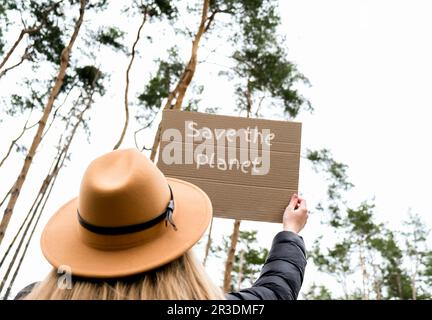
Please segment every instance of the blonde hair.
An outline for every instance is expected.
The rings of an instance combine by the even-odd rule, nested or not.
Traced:
[[[74,279],[71,289],[60,288],[58,284],[58,276],[56,270],[53,269],[45,280],[38,284],[25,298],[29,300],[41,299],[46,300],[78,300],[82,299],[87,300],[155,300],[164,299],[169,300],[176,299],[187,300],[191,299],[198,300],[204,300],[225,299],[221,289],[214,285],[207,275],[202,265],[195,257],[191,251],[188,251],[179,258],[157,269],[149,271],[139,275],[122,279],[112,279],[100,280],[79,278],[81,279]]]

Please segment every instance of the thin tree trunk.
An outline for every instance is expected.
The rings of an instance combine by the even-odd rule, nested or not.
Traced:
[[[210,0],[204,0],[202,10],[200,25],[192,43],[191,57],[184,70],[174,90],[169,95],[163,109],[181,109],[183,100],[189,85],[195,73],[197,62],[197,55],[200,41],[203,35],[209,28],[214,19],[214,14],[212,19],[208,19],[208,15]],[[161,124],[159,123],[155,136],[150,157],[151,161],[155,161],[156,154],[160,143],[161,135]],[[173,107],[172,105],[172,100],[177,99]]]
[[[403,299],[402,287],[401,280],[401,275],[399,271],[396,277],[397,284],[398,290],[398,294],[400,299]]]
[[[207,20],[210,1],[208,0],[204,0],[203,7],[200,24],[197,32],[193,41],[192,48],[191,57],[183,74],[180,83],[177,96],[175,105],[174,109],[181,109],[182,103],[187,90],[190,83],[194,75],[196,69],[197,61],[197,54],[201,38],[204,33],[209,27],[205,25]]]
[[[13,246],[18,239],[22,230],[23,230],[31,216],[31,213],[39,200],[39,198],[41,195],[40,189],[28,212],[25,218],[16,233],[13,239],[9,245],[2,258],[0,262],[0,268],[2,267],[7,257],[11,251],[13,247]],[[52,171],[55,161],[54,161],[49,171],[50,172]]]
[[[3,239],[21,190],[24,183],[41,140],[42,135],[55,100],[62,86],[69,60],[71,50],[78,35],[83,20],[86,2],[86,0],[80,0],[80,4],[79,17],[75,24],[74,31],[67,46],[63,50],[61,56],[60,68],[54,85],[47,103],[43,111],[43,114],[39,121],[37,131],[34,137],[30,148],[24,161],[23,166],[14,184],[13,189],[3,216],[0,226],[0,245]]]
[[[41,191],[40,189],[34,201],[25,218],[16,233],[13,239],[9,245],[3,256],[1,261],[0,262],[0,269],[19,237],[21,232],[28,223],[26,222],[29,220],[36,204],[40,201],[39,198],[41,195]],[[59,139],[58,144],[58,148],[60,148],[62,143],[61,143],[63,139],[63,134],[62,134]],[[56,160],[54,160],[51,167],[50,166],[49,172],[52,172],[55,165],[56,164]],[[69,121],[65,127],[63,132],[67,131],[69,127]],[[72,114],[76,108],[76,104],[75,103],[71,109]],[[89,101],[91,102],[91,97],[90,95]],[[66,118],[71,120],[71,117]],[[77,98],[80,99],[81,95],[82,94]],[[54,118],[51,123],[51,125],[54,120]],[[59,108],[57,108],[56,113],[58,109]]]
[[[54,166],[47,175],[41,186],[38,194],[27,216],[32,215],[25,229],[20,241],[10,262],[2,281],[0,285],[0,292],[2,291],[12,270],[25,239],[34,219],[37,215],[36,221],[28,239],[18,265],[14,273],[10,284],[6,292],[5,300],[9,294],[14,281],[18,273],[33,234],[48,199],[54,182],[59,172],[63,165],[76,132],[80,124],[82,123],[85,112],[90,108],[92,99],[90,95],[88,104],[86,106],[80,113],[77,121],[73,127],[70,134],[67,138],[63,148],[59,150],[58,155],[54,161],[55,165]],[[3,261],[5,259],[7,252],[2,260]],[[61,144],[62,137],[58,143]],[[67,123],[66,130],[69,125],[69,123]],[[42,206],[39,210],[40,204]],[[48,196],[46,196],[48,190]]]
[[[232,271],[234,262],[236,247],[237,245],[240,232],[240,226],[241,220],[235,220],[233,226],[233,231],[231,237],[231,242],[230,247],[228,251],[227,260],[226,260],[224,276],[223,284],[223,288],[224,292],[228,292],[231,288]]]
[[[22,29],[17,39],[12,46],[3,59],[0,64],[0,70],[6,64],[10,57],[22,40],[24,36],[24,35],[28,33],[28,30],[26,29]]]
[[[207,240],[205,251],[205,253],[203,261],[203,264],[205,267],[208,257],[212,242],[212,230],[214,218],[212,217],[210,226],[208,235]]]
[[[359,241],[358,245],[359,247],[359,259],[362,276],[363,290],[363,300],[367,300],[368,299],[367,288],[368,277],[366,269],[365,260],[362,249],[362,245]]]
[[[411,283],[412,295],[412,299],[415,300],[417,299],[417,294],[416,287],[415,282],[416,284],[416,277],[414,273],[413,276],[411,278]]]
[[[138,30],[137,35],[132,47],[131,57],[126,73],[126,83],[124,97],[125,117],[125,121],[120,138],[116,144],[113,149],[115,150],[119,148],[121,144],[122,143],[126,133],[129,121],[129,107],[128,103],[129,81],[129,76],[132,65],[135,58],[136,50],[136,46],[138,43],[140,38],[140,34],[143,27],[147,19],[148,12],[146,6],[144,9],[142,22]]]
[[[0,284],[0,292],[2,291],[6,283],[10,273],[12,270],[15,261],[24,242],[27,233],[35,217],[36,212],[37,212],[42,200],[49,185],[52,177],[51,171],[45,178],[40,188],[34,203],[36,205],[29,221],[26,227],[19,243],[10,262],[5,274]],[[2,259],[4,260],[7,255]]]
[[[26,243],[24,249],[17,266],[11,280],[4,297],[5,298],[2,299],[7,300],[9,296],[14,283],[21,267],[23,261],[27,252],[29,245],[36,229],[38,225],[40,219],[50,195],[55,184],[55,182],[58,176],[58,170],[57,172],[53,177],[52,182],[50,186],[47,194],[40,210],[37,218],[32,230]],[[65,158],[64,156],[61,166],[63,166],[63,163]]]
[[[237,287],[237,291],[240,291],[241,289],[241,284],[243,280],[243,275],[244,257],[244,250],[242,250],[240,251],[239,264],[238,281]]]

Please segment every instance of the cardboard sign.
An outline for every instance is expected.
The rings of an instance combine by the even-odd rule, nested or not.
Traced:
[[[214,216],[235,219],[274,222],[281,222],[284,211],[292,194],[298,190],[301,132],[301,123],[216,115],[194,112],[167,110],[163,112],[160,151],[157,165],[166,176],[182,179],[198,186],[207,193],[213,204]]]

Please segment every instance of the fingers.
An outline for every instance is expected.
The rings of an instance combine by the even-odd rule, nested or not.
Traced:
[[[300,201],[300,205],[299,208],[307,211],[307,206],[306,201],[307,200],[303,199]]]
[[[296,208],[298,201],[298,195],[294,193],[292,196],[287,208],[290,208],[288,209],[294,210]]]

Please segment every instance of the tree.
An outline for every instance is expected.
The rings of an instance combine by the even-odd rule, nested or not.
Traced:
[[[197,64],[199,44],[204,33],[208,31],[214,19],[214,15],[208,16],[210,3],[210,0],[203,0],[201,17],[197,32],[195,34],[192,43],[192,48],[190,58],[183,71],[174,89],[170,93],[167,98],[163,109],[176,109],[181,110],[183,99],[195,73]],[[154,162],[160,143],[161,125],[160,123],[156,132],[151,152],[150,159]],[[174,99],[176,103],[173,103]]]
[[[423,272],[423,276],[425,280],[426,285],[428,286],[428,290],[429,294],[428,293],[425,297],[425,299],[432,299],[432,294],[430,294],[431,291],[432,293],[432,251],[429,251],[426,256],[425,259],[425,268]]]
[[[332,298],[331,292],[330,292],[328,288],[322,285],[317,285],[316,283],[312,283],[308,290],[303,294],[303,296],[305,300],[331,300]]]
[[[213,5],[215,10],[229,13],[236,26],[231,37],[231,42],[235,49],[231,57],[234,63],[234,67],[220,73],[234,84],[237,103],[237,108],[240,112],[245,111],[247,117],[253,114],[258,117],[263,109],[267,111],[274,110],[283,117],[295,118],[303,107],[311,111],[311,105],[293,86],[299,82],[308,83],[306,77],[299,73],[295,65],[287,59],[287,52],[282,44],[283,38],[278,38],[277,28],[280,24],[280,19],[276,12],[278,4],[274,1],[216,1]],[[234,226],[231,238],[231,246],[226,263],[224,286],[225,290],[230,282],[231,269],[239,231],[240,221],[234,221]]]
[[[141,128],[135,131],[134,136],[135,144],[138,149],[144,149],[145,147],[139,147],[137,139],[137,134],[151,126],[155,117],[160,109],[164,100],[170,95],[170,91],[174,84],[179,79],[184,67],[178,56],[178,50],[175,46],[168,50],[168,60],[160,59],[156,59],[157,70],[145,86],[143,92],[140,93],[137,98],[137,106],[135,118],[141,124]]]
[[[405,242],[405,254],[410,266],[409,275],[411,287],[412,297],[413,300],[418,299],[418,289],[422,289],[423,282],[421,278],[422,273],[424,273],[425,260],[430,254],[427,244],[427,239],[430,232],[418,214],[413,214],[410,210],[408,213],[408,219],[404,223],[404,231],[402,232]]]
[[[231,276],[229,278],[230,282],[226,285],[226,276],[223,280],[223,288],[225,292],[239,290],[245,287],[251,286],[259,276],[262,266],[265,262],[269,252],[266,248],[258,246],[257,239],[257,230],[245,231],[239,230],[238,243],[234,256]],[[222,244],[211,243],[209,256],[212,256],[221,259],[227,256],[229,250],[231,250],[231,236],[225,235],[222,239]]]
[[[231,290],[240,290],[245,287],[249,287],[254,283],[261,271],[262,266],[265,262],[269,252],[268,249],[257,246],[257,233],[256,229],[251,231],[240,231],[239,238],[239,245],[237,249],[238,253],[235,258],[233,268],[233,274],[231,286]]]
[[[93,104],[95,95],[103,96],[106,91],[102,82],[103,76],[101,71],[93,65],[83,66],[75,69],[77,81],[80,88],[80,93],[77,99],[72,102],[72,107],[61,118],[65,124],[63,132],[59,139],[57,149],[57,154],[50,169],[42,183],[38,193],[36,195],[32,205],[19,229],[4,255],[0,263],[0,268],[3,264],[8,254],[12,254],[12,250],[15,243],[19,240],[7,269],[0,285],[0,292],[5,286],[10,277],[10,282],[5,292],[5,300],[9,295],[12,287],[17,276],[31,240],[55,183],[57,177],[60,171],[70,157],[69,150],[79,127],[86,127],[86,120],[85,116]],[[19,261],[14,271],[13,270],[16,261]]]
[[[383,282],[381,283],[386,289],[387,293],[384,298],[389,299],[397,298],[400,299],[409,299],[412,294],[412,287],[411,289],[409,278],[406,271],[403,267],[403,252],[392,231],[386,229],[384,236],[380,238],[371,239],[371,245],[381,253],[385,262],[381,267],[383,274]]]
[[[125,121],[124,126],[119,139],[117,143],[115,144],[114,149],[118,149],[124,139],[129,122],[129,101],[128,97],[129,91],[129,86],[130,80],[129,80],[131,68],[135,58],[136,52],[136,47],[140,39],[141,30],[142,30],[148,18],[153,19],[161,19],[165,17],[169,19],[173,19],[175,17],[176,9],[171,3],[170,1],[147,1],[138,5],[140,11],[143,17],[140,25],[138,29],[136,38],[132,46],[131,53],[131,57],[126,72],[125,90],[124,97],[125,117]]]
[[[81,27],[84,16],[86,1],[82,0],[80,2],[79,15],[68,44],[62,51],[60,59],[60,65],[56,79],[47,102],[44,108],[43,113],[38,123],[37,130],[24,162],[21,170],[11,190],[8,203],[5,210],[0,226],[0,245],[3,239],[21,190],[41,140],[48,118],[51,113],[55,100],[63,84],[69,62],[70,54]]]

